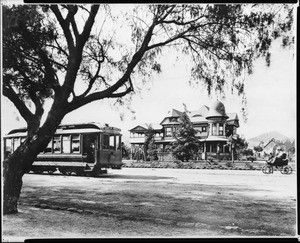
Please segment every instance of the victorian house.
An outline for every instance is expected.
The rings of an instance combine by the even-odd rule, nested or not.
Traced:
[[[198,159],[206,159],[209,157],[218,158],[220,159],[228,155],[229,157],[230,149],[227,143],[229,137],[235,135],[240,123],[236,113],[226,113],[224,104],[219,101],[215,101],[209,106],[203,105],[200,109],[187,113],[192,123],[194,128],[197,132],[197,136],[199,139],[201,147]],[[155,142],[161,152],[165,154],[169,152],[169,145],[176,140],[173,136],[174,129],[180,124],[180,118],[183,112],[173,109],[167,114],[167,116],[163,118],[161,123],[157,125],[155,124],[151,125],[152,128],[155,134]],[[144,145],[145,135],[150,125],[146,124],[142,124],[135,127],[130,130],[130,143],[133,151],[135,147]]]

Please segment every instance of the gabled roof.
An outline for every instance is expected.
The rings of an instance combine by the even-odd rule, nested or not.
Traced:
[[[190,120],[192,123],[207,123],[208,122],[206,118],[202,116],[198,115],[191,117]]]
[[[202,107],[195,111],[191,111],[190,114],[191,117],[197,116],[201,116],[206,117],[206,115],[207,115],[209,111],[209,107],[205,105],[202,106]]]
[[[227,113],[228,117],[227,121],[232,120],[239,120],[237,114],[238,113]]]
[[[276,146],[276,142],[272,141],[270,142],[266,145],[265,145],[263,149],[266,151],[270,152],[273,151],[274,147]]]
[[[161,125],[164,123],[167,118],[178,117],[182,117],[180,116],[184,113],[175,109],[172,109],[172,110],[168,112],[167,116],[164,118],[160,124]],[[176,124],[178,123],[173,123]],[[169,122],[168,124],[170,124]]]
[[[234,125],[238,127],[239,127],[239,119],[237,113],[227,113],[227,114],[229,118],[227,120],[227,124],[230,125]]]
[[[168,112],[168,117],[179,117],[184,113],[175,109],[172,109],[172,110]]]
[[[143,123],[145,124],[138,125],[133,128],[129,130],[130,132],[135,131],[144,131],[148,130],[149,126],[150,126],[150,124],[154,131],[155,130],[161,130],[162,128],[163,127],[159,124],[153,124]]]
[[[140,125],[138,125],[133,128],[128,131],[144,131],[148,129]]]

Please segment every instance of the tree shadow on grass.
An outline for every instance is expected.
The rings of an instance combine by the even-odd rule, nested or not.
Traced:
[[[122,179],[139,180],[155,180],[168,179],[172,179],[173,177],[162,176],[144,175],[125,175],[109,174],[105,174],[107,175],[102,175],[98,177],[101,178],[118,179]]]

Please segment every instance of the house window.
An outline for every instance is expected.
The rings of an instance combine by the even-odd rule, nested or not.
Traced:
[[[212,135],[217,135],[217,129],[216,124],[212,124]]]
[[[219,135],[222,136],[224,135],[223,125],[221,122],[219,125]]]
[[[166,128],[166,137],[172,137],[172,129],[173,128],[170,127]]]
[[[233,134],[236,134],[236,127],[233,127]]]
[[[202,128],[202,132],[206,132],[207,128],[206,130],[206,126],[203,126]]]
[[[196,135],[200,135],[202,131],[202,127],[197,127],[193,128],[195,129],[197,133],[196,134]]]

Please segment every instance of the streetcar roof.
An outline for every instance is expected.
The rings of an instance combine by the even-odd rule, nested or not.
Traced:
[[[120,129],[115,127],[111,127],[107,124],[95,123],[81,123],[79,124],[63,124],[59,125],[55,133],[56,134],[74,134],[85,133],[104,132],[116,134],[120,134],[121,130]],[[27,128],[20,128],[12,130],[4,137],[23,137],[27,136]]]

